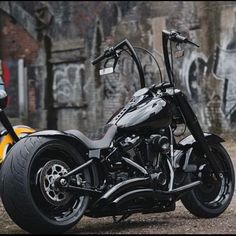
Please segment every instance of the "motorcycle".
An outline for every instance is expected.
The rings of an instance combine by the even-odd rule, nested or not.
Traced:
[[[5,158],[7,153],[15,143],[19,141],[20,138],[31,133],[35,132],[35,130],[30,127],[24,125],[20,125],[12,126],[12,125],[7,116],[4,110],[7,106],[7,103],[8,97],[5,91],[6,90],[1,90],[0,93],[0,121],[5,129],[3,129],[0,133],[0,168]]]
[[[100,71],[103,75],[113,72],[122,53],[128,53],[134,61],[137,67],[142,88],[135,92],[129,102],[125,105],[110,118],[103,129],[102,138],[95,140],[90,139],[78,130],[44,130],[33,133],[23,138],[13,146],[3,164],[1,175],[1,186],[2,201],[5,208],[12,220],[23,229],[32,233],[62,233],[74,226],[84,215],[92,218],[112,216],[115,222],[121,222],[134,213],[156,213],[174,211],[177,201],[181,200],[183,204],[193,215],[203,218],[212,218],[221,215],[227,208],[232,200],[235,184],[235,177],[232,162],[229,155],[222,145],[223,139],[215,134],[203,132],[195,114],[187,100],[186,95],[180,90],[175,87],[175,79],[173,69],[173,57],[170,61],[169,48],[174,43],[181,45],[189,44],[198,46],[176,31],[162,30],[162,38],[164,59],[169,82],[163,82],[146,87],[144,73],[139,57],[130,42],[126,39],[115,46],[106,49],[103,54],[93,61],[94,65],[103,61],[113,60],[113,67],[105,67]],[[177,142],[174,132],[180,123],[186,125],[192,134]]]

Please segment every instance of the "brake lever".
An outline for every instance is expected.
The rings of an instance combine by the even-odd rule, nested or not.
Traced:
[[[197,47],[201,47],[197,44],[192,42],[187,39],[187,43],[188,43]]]
[[[180,32],[174,31],[169,35],[169,36],[171,40],[176,41],[178,42],[176,43],[188,43],[197,47],[201,47],[195,43],[194,43],[186,38],[180,35]]]
[[[103,67],[106,68],[106,66],[108,62],[110,59],[109,57],[107,60],[106,58],[106,60]]]
[[[119,54],[117,52],[115,55],[115,60],[113,65],[113,69],[115,72],[115,68],[117,64],[119,58]]]

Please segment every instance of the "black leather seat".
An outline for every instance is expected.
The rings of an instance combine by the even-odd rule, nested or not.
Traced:
[[[90,139],[81,132],[82,131],[76,130],[68,130],[64,132],[67,133],[76,137],[82,141],[88,148],[89,149],[104,149],[109,147],[117,131],[117,126],[115,125],[111,125],[106,131],[106,132],[102,138],[98,140],[94,140]]]

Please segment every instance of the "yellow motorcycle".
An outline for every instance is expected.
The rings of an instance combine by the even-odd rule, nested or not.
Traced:
[[[5,158],[7,153],[14,144],[22,137],[33,132],[35,132],[35,130],[27,126],[21,125],[16,126],[12,126],[9,120],[4,111],[4,110],[7,106],[8,98],[8,96],[5,90],[5,83],[8,84],[7,80],[8,81],[10,77],[10,73],[8,69],[4,63],[0,60],[0,121],[5,129],[1,131],[0,132],[0,167],[3,162]]]
[[[27,126],[22,125],[12,126],[9,120],[4,111],[7,105],[7,95],[5,91],[6,90],[1,90],[0,93],[0,121],[5,129],[4,130],[0,132],[0,165],[1,165],[5,158],[7,153],[14,144],[22,137],[28,134],[35,132],[35,130]]]

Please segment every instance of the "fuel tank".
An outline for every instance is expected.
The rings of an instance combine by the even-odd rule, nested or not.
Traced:
[[[115,124],[121,129],[130,130],[134,130],[138,129],[143,128],[151,130],[160,128],[164,128],[170,125],[172,121],[172,110],[170,104],[165,100],[159,96],[155,97],[151,96],[147,90],[144,94],[144,90],[138,93],[138,96],[134,96],[133,100],[131,100],[131,104],[125,113],[121,115],[122,111],[114,118],[112,124],[116,119]]]

